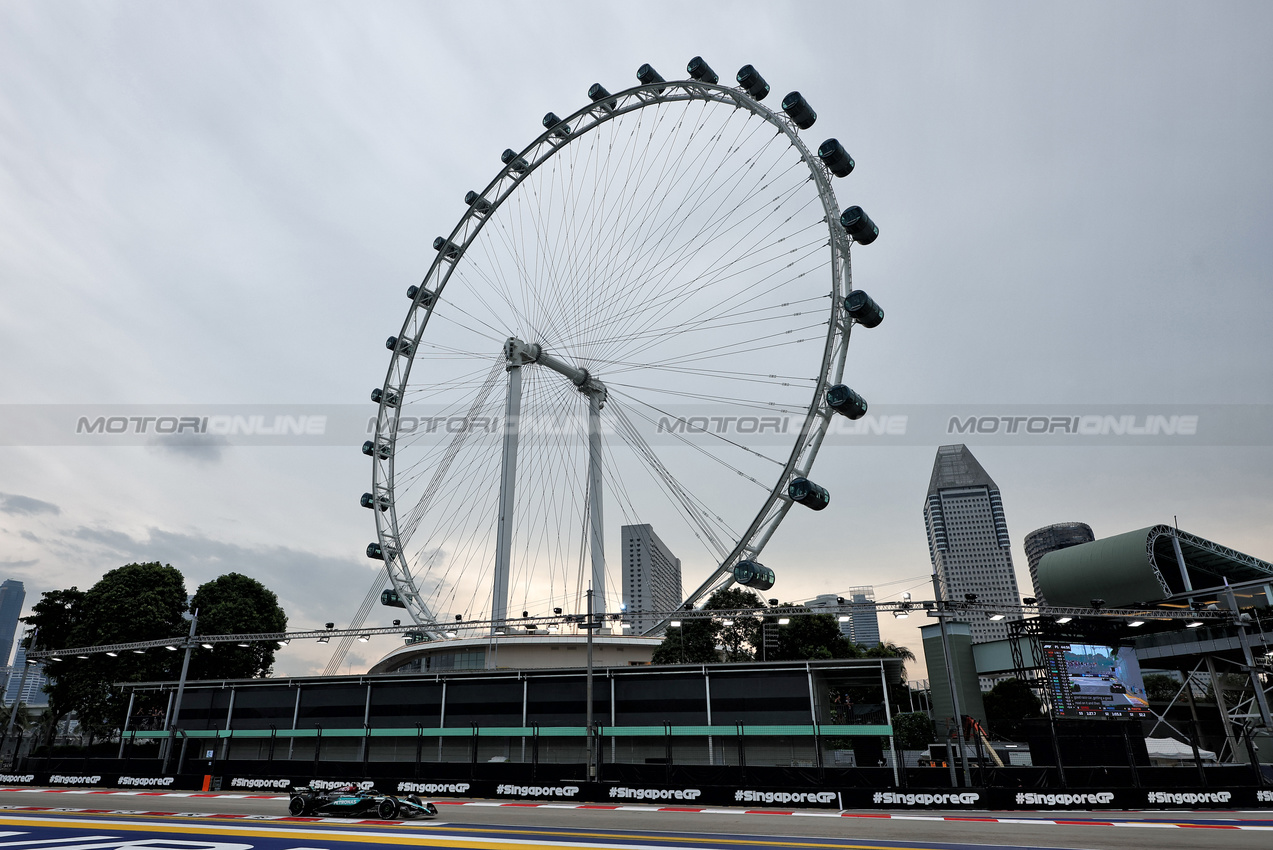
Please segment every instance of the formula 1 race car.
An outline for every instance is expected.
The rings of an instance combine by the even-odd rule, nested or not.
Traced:
[[[374,816],[382,820],[393,820],[403,818],[436,817],[438,808],[431,802],[422,801],[417,795],[398,797],[383,794],[373,788],[359,788],[353,785],[348,785],[328,792],[307,786],[289,788],[289,812],[296,817],[311,815],[356,817]]]

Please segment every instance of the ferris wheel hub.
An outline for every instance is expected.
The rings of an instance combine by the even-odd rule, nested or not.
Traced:
[[[540,344],[528,344],[515,337],[511,337],[504,343],[503,354],[508,363],[509,371],[532,363],[544,366],[568,378],[583,394],[596,397],[600,406],[604,406],[607,396],[607,389],[604,383],[590,374],[589,370],[582,367],[573,366],[546,352]]]

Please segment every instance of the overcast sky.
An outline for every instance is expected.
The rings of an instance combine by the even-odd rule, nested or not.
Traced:
[[[504,147],[521,147],[538,133],[543,113],[583,107],[590,83],[625,89],[645,61],[674,78],[699,53],[725,77],[753,62],[779,93],[798,88],[858,161],[853,176],[835,185],[842,205],[862,204],[882,229],[877,243],[853,249],[854,282],[883,303],[887,321],[851,347],[847,381],[882,408],[935,405],[1151,405],[1182,414],[1203,405],[1258,405],[1256,417],[1273,412],[1273,258],[1267,246],[1273,226],[1273,8],[1266,3],[871,4],[867,3],[84,3],[2,1],[0,14],[0,404],[11,419],[31,405],[361,404],[385,373],[384,339],[402,324],[405,286],[419,281],[432,258],[431,240],[458,220],[465,191],[492,179]],[[349,621],[374,573],[361,551],[375,531],[356,497],[370,486],[368,460],[349,446],[227,447],[215,452],[36,443],[0,446],[0,575],[25,581],[28,607],[46,589],[90,585],[105,571],[133,560],[164,560],[185,572],[190,588],[230,569],[253,575],[278,592],[294,628]],[[1104,536],[1179,517],[1181,528],[1273,561],[1273,449],[1269,445],[1021,446],[967,441],[1001,488],[1022,588],[1030,587],[1020,539],[1042,524],[1081,519]],[[920,599],[930,565],[921,515],[936,444],[828,444],[815,469],[836,496],[825,513],[795,512],[781,530],[778,595],[791,600],[873,583],[884,597],[910,587]],[[326,665],[318,646],[282,652],[276,671],[301,676]],[[918,650],[916,620],[888,620],[883,635]],[[363,670],[394,642],[362,644],[345,669]]]

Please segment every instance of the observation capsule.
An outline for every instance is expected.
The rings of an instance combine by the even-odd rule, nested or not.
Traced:
[[[383,460],[388,458],[390,455],[389,447],[382,444],[378,447],[371,441],[365,441],[362,447],[363,454],[369,456],[376,456]]]
[[[703,60],[701,56],[696,56],[687,64],[687,71],[692,78],[699,81],[711,84],[717,84],[719,81],[719,77],[709,65]]]
[[[370,559],[381,560],[385,560],[381,546],[377,543],[369,543],[366,549],[366,556]]]
[[[829,503],[830,498],[829,493],[826,489],[805,478],[796,478],[789,484],[788,495],[793,501],[817,511],[823,510]]]
[[[553,112],[548,112],[541,121],[546,130],[554,130],[554,135],[563,138],[569,137],[571,130],[570,126],[566,124]]]
[[[872,243],[878,237],[879,231],[875,224],[859,206],[853,206],[846,209],[842,214],[840,220],[842,225],[855,242],[865,245]]]
[[[837,139],[832,138],[824,141],[818,149],[817,154],[827,168],[837,177],[844,177],[850,175],[856,163]]]
[[[388,497],[382,496],[377,499],[372,493],[363,493],[360,499],[360,503],[362,507],[370,509],[378,508],[382,511],[388,510],[389,505]]]
[[[414,347],[410,340],[404,338],[400,339],[394,336],[392,336],[386,339],[385,345],[386,349],[410,356],[414,352]]]
[[[465,194],[465,204],[471,207],[478,213],[484,215],[489,212],[492,206],[489,200],[475,192],[471,190]]]
[[[736,81],[748,94],[758,101],[764,99],[770,91],[769,85],[753,66],[749,64],[742,67],[736,75]]]
[[[504,164],[510,166],[510,170],[515,173],[523,173],[528,169],[529,165],[524,157],[519,157],[511,148],[506,150],[501,154],[501,159]]]
[[[792,91],[783,99],[781,108],[798,127],[803,130],[812,127],[817,118],[817,114],[798,91]]]
[[[645,63],[637,70],[637,79],[643,85],[651,85],[665,82],[664,78],[649,64]],[[660,87],[656,90],[660,95],[665,91],[665,87]]]
[[[435,293],[420,286],[412,285],[406,291],[407,297],[414,301],[419,294],[420,296],[420,303],[424,306],[429,306],[434,302]]]
[[[382,605],[389,607],[406,608],[405,604],[401,599],[398,593],[392,589],[385,589],[382,593],[380,599]]]
[[[882,322],[884,315],[882,308],[863,290],[852,290],[844,300],[844,307],[851,318],[866,328],[874,328]]]
[[[444,237],[439,236],[435,238],[433,244],[434,250],[438,251],[443,254],[446,259],[451,260],[458,258],[461,250],[459,246]]]
[[[396,407],[398,403],[398,397],[396,393],[392,391],[385,392],[380,388],[374,388],[371,392],[370,396],[372,401],[377,404],[381,404],[382,399],[388,407]]]
[[[745,560],[737,563],[733,569],[734,578],[737,583],[744,586],[763,591],[772,588],[775,582],[775,575],[774,571],[755,561]]]
[[[838,384],[831,387],[826,394],[826,400],[829,407],[834,411],[852,420],[860,419],[867,411],[868,407],[866,401],[856,392],[844,384]]]
[[[611,99],[611,93],[603,86],[599,83],[595,83],[588,89],[588,96],[593,102],[608,101],[602,105],[608,109],[613,110],[617,105],[617,100]]]

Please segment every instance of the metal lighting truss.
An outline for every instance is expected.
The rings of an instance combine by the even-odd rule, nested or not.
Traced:
[[[273,642],[352,636],[400,635],[416,631],[409,626],[399,626],[352,629],[314,629],[288,632],[181,636],[164,639],[113,644],[29,651],[26,657],[32,661],[59,660],[84,655],[209,644]],[[873,605],[877,612],[928,611],[934,616],[960,617],[997,612],[1066,615],[1113,623],[1134,618],[1149,618],[1165,620],[1196,620],[1216,624],[1232,622],[1233,613],[1222,610],[1200,611],[1171,611],[1131,609],[1040,608],[1036,606],[995,606],[955,603],[918,602],[878,602]],[[799,605],[749,608],[719,609],[691,608],[669,611],[597,614],[594,623],[599,628],[607,621],[623,624],[624,618],[638,614],[659,616],[664,621],[712,620],[826,615],[837,608],[810,608]],[[447,632],[485,633],[501,627],[508,633],[575,626],[587,631],[586,614],[564,614],[539,617],[507,618],[499,622],[489,619],[444,624]],[[844,609],[859,609],[871,603],[846,603]]]

